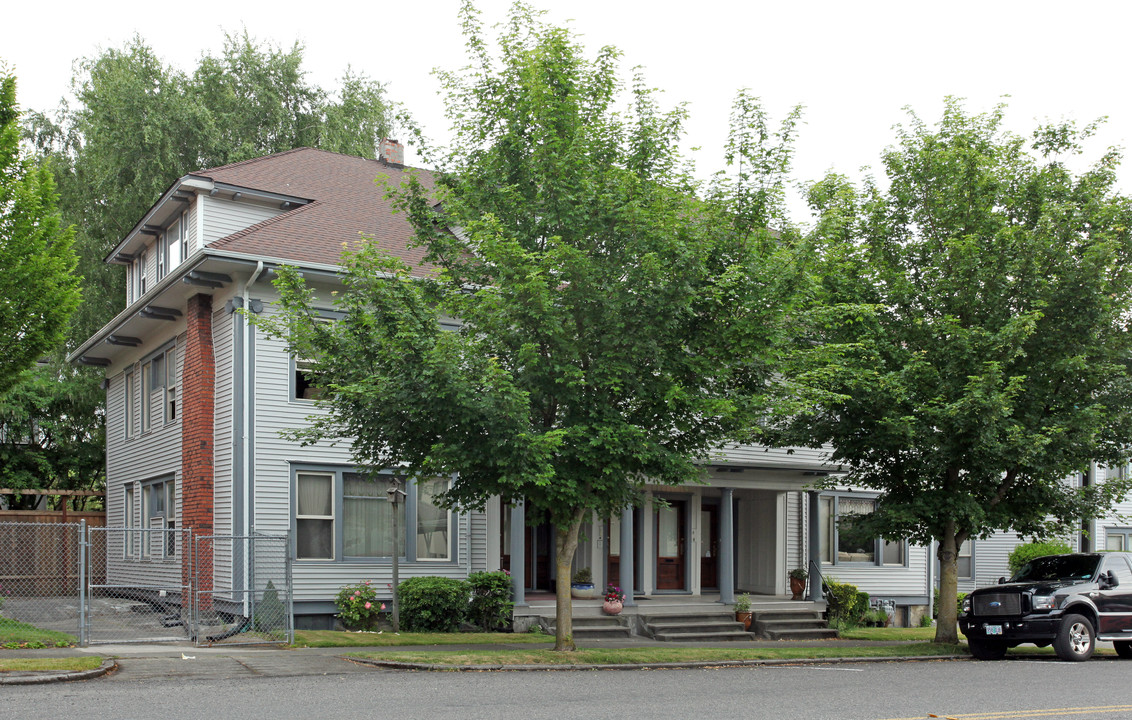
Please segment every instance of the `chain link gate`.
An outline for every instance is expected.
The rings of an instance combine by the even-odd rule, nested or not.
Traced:
[[[193,535],[191,529],[87,528],[88,579],[83,606],[82,644],[148,642],[184,642],[192,638],[191,623]]]
[[[272,536],[254,533],[241,536],[202,536],[195,539],[195,580],[193,624],[197,645],[278,643],[293,641],[293,611],[289,536]]]
[[[85,585],[85,525],[78,523],[46,523],[0,522],[0,643],[20,643],[29,641],[70,644],[79,639],[81,634],[83,594],[78,590]]]

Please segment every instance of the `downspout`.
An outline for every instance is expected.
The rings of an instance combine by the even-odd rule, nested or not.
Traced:
[[[253,454],[250,443],[253,404],[255,396],[254,390],[251,386],[251,362],[253,325],[245,314],[243,321],[244,339],[241,358],[242,386],[244,394],[241,443],[242,455],[241,462],[242,466],[244,497],[244,532],[250,539],[253,531],[254,514],[252,509],[253,491]],[[250,617],[254,577],[251,566],[251,552],[246,552],[244,566],[245,616]],[[255,269],[243,285],[240,294],[246,314],[253,312],[248,292],[264,270],[264,262],[258,261]],[[251,539],[247,543],[247,549],[251,549]]]

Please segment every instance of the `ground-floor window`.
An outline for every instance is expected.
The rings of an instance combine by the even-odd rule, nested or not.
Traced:
[[[144,555],[151,557],[173,557],[176,551],[176,520],[175,481],[172,477],[146,484],[142,486],[143,522],[146,531],[143,546]]]
[[[892,541],[872,536],[853,521],[876,510],[876,499],[859,496],[830,494],[820,497],[818,521],[821,527],[821,555],[823,563],[832,564],[859,563],[877,565],[905,566],[907,560],[907,544],[905,540]]]
[[[450,488],[449,478],[435,478],[402,485],[406,495],[396,504],[397,538],[393,538],[394,508],[388,491],[394,478],[392,474],[367,475],[347,468],[297,468],[294,479],[296,560],[344,560],[368,558],[391,558],[395,546],[399,557],[419,561],[453,561],[454,555],[453,513],[440,506],[439,496]]]
[[[1105,551],[1128,551],[1132,546],[1132,528],[1105,528]]]

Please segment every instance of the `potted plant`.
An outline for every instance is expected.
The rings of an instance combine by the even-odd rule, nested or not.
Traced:
[[[592,575],[590,567],[584,567],[577,570],[573,576],[571,586],[571,593],[572,597],[582,599],[592,598],[594,594],[594,586],[592,580]]]
[[[750,594],[744,593],[736,597],[733,607],[734,607],[736,620],[743,623],[745,631],[749,631],[752,622],[751,601]]]
[[[606,614],[613,615],[617,615],[622,612],[625,595],[618,586],[612,584],[608,584],[605,589],[603,605],[603,610]]]
[[[792,593],[792,600],[802,600],[806,585],[808,574],[805,568],[799,567],[789,571],[790,588]]]

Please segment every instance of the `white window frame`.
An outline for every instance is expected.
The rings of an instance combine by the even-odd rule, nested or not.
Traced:
[[[315,403],[320,397],[315,393],[308,397],[300,396],[300,391],[305,389],[314,392],[318,392],[318,387],[308,379],[300,380],[300,375],[306,376],[306,370],[314,361],[310,358],[292,356],[291,385],[289,392],[289,401],[305,403]],[[322,309],[315,309],[320,317],[315,318],[317,323],[330,324],[344,317],[344,313]]]
[[[975,574],[974,553],[974,540],[969,538],[961,544],[957,552],[956,564],[957,570],[957,578],[965,580],[973,579]],[[968,572],[964,575],[961,570],[963,558],[967,558],[968,568]]]
[[[1132,528],[1126,527],[1105,527],[1105,551],[1108,552],[1132,550]],[[1119,539],[1119,543],[1120,547],[1113,547],[1112,539]]]
[[[145,361],[141,367],[141,434],[147,433],[151,429],[152,425],[151,409],[152,405],[151,395],[152,391],[152,361]]]
[[[390,556],[347,555],[345,548],[346,516],[345,476],[359,471],[348,466],[292,464],[292,489],[294,501],[292,507],[292,531],[295,535],[295,560],[305,562],[385,563],[391,561]],[[406,495],[401,504],[398,546],[400,558],[408,563],[441,563],[454,564],[458,562],[457,527],[457,515],[451,510],[446,510],[447,524],[447,552],[443,557],[437,554],[426,558],[419,551],[421,520],[421,507],[419,489],[416,483],[407,483],[404,487]],[[298,481],[300,475],[329,477],[331,482],[331,515],[298,514]],[[329,557],[300,557],[299,552],[299,520],[331,521],[332,550]],[[375,502],[389,502],[385,497],[357,496]],[[395,476],[390,472],[382,472],[377,482],[382,482]],[[435,479],[446,481],[446,489],[451,488],[451,478],[442,477]]]
[[[164,380],[164,422],[168,424],[174,422],[177,418],[176,390],[177,386],[177,346],[175,344],[164,351],[166,376]]]
[[[136,490],[133,483],[128,483],[124,486],[123,501],[124,505],[123,522],[124,529],[123,558],[132,559],[137,557],[138,545],[136,541],[136,534],[135,515],[136,509],[135,502]]]
[[[124,406],[125,420],[124,427],[125,439],[129,440],[136,436],[136,422],[135,418],[136,406],[135,396],[136,388],[136,374],[133,368],[124,371]]]
[[[823,545],[819,552],[822,564],[835,566],[882,567],[908,567],[908,540],[888,541],[882,538],[874,538],[873,560],[840,560],[838,548],[839,538],[840,500],[846,499],[871,502],[875,510],[876,497],[845,492],[824,494],[820,496],[819,508],[830,508],[824,519],[822,530]],[[885,563],[885,547],[899,544],[900,562]],[[811,521],[823,522],[822,514],[819,509],[819,518]]]
[[[143,548],[144,556],[150,558],[171,558],[176,556],[176,482],[174,476],[168,476],[142,485],[142,507],[143,513],[142,522],[145,529]],[[160,501],[160,509],[155,508],[155,499]]]
[[[138,282],[137,287],[137,296],[135,299],[141,298],[147,291],[147,260],[148,250],[142,250],[138,257],[137,266],[137,278]]]

